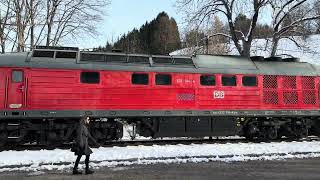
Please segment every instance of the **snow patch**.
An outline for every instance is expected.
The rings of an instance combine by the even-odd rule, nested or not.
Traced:
[[[320,64],[320,51],[319,47],[320,41],[320,35],[311,35],[305,38],[298,36],[293,37],[294,40],[299,43],[301,47],[298,47],[292,40],[288,39],[281,39],[278,46],[277,53],[278,56],[291,57],[289,56],[300,58],[300,61],[304,62],[308,62],[312,64]],[[270,54],[272,42],[271,39],[254,39],[252,43],[251,56],[259,56],[270,57]],[[194,47],[186,48],[169,53],[173,56],[176,55],[185,55],[190,56],[196,53],[205,53],[206,48],[202,46],[198,47]],[[239,55],[238,51],[233,43],[229,43],[228,48],[230,50],[229,55]]]
[[[138,134],[134,135],[133,132],[135,131],[133,125],[132,123],[132,125],[126,124],[124,124],[123,129],[123,136],[121,140],[125,141],[130,140],[131,140],[133,135],[134,136],[136,137],[133,139],[138,140],[149,140],[152,138],[150,137],[145,137],[141,136]]]
[[[110,169],[113,171],[122,171],[127,170],[132,168],[129,167],[115,167]],[[98,167],[100,167],[99,165]]]
[[[126,147],[94,148],[91,157],[91,164],[94,168],[105,167],[110,167],[125,166],[141,164],[170,163],[202,162],[215,161],[223,161],[228,162],[237,161],[260,160],[280,160],[290,158],[309,158],[320,157],[320,142],[314,141],[312,142],[283,142],[261,143],[238,143],[216,144],[198,144],[184,145],[180,144],[176,145],[130,146]],[[75,157],[73,153],[68,150],[54,149],[56,150],[24,151],[6,151],[0,152],[0,172],[9,171],[33,171],[56,170],[61,171],[72,168]],[[83,169],[83,160],[80,166]]]
[[[45,172],[41,171],[36,171],[32,172],[26,175],[29,176],[37,176],[45,174]]]

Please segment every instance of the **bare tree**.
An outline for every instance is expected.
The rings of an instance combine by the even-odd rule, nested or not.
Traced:
[[[53,46],[58,45],[61,40],[66,37],[69,36],[76,38],[82,33],[86,33],[86,35],[97,35],[96,27],[96,23],[100,22],[104,14],[103,9],[105,6],[109,4],[109,1],[101,0],[47,0],[47,14],[46,27],[47,25],[46,33],[46,46],[53,45]]]
[[[186,16],[189,23],[196,23],[198,27],[205,21],[212,18],[215,15],[221,15],[228,20],[229,33],[217,33],[210,36],[223,36],[231,38],[234,43],[237,50],[242,56],[250,56],[251,42],[252,44],[254,30],[257,24],[258,19],[259,15],[261,9],[267,5],[267,0],[252,0],[248,1],[240,0],[178,0],[178,7],[185,10]],[[242,5],[246,3],[247,9],[251,10],[250,17],[250,26],[249,30],[247,34],[240,30],[236,29],[235,22],[235,16],[237,15],[237,11],[238,5]],[[240,38],[236,35],[239,33],[241,34]]]
[[[11,29],[10,19],[13,17],[13,14],[10,8],[11,6],[12,0],[1,0],[0,3],[1,6],[0,11],[0,34],[1,52],[2,54],[5,53],[6,49],[6,42],[8,41],[9,37],[8,37],[10,33]]]
[[[299,43],[291,36],[295,35],[304,35],[305,33],[303,30],[306,22],[312,21],[320,18],[320,14],[314,14],[311,8],[312,6],[308,4],[308,0],[271,0],[269,1],[273,11],[273,30],[272,41],[271,56],[275,56],[277,51],[278,45],[281,38],[286,38],[292,41],[299,47]]]
[[[313,9],[314,13],[320,15],[320,0],[316,0],[313,5]],[[315,33],[318,34],[320,33],[320,19],[316,19],[314,22]]]
[[[16,47],[17,52],[25,51],[27,38],[28,39],[29,39],[29,35],[31,36],[30,41],[31,46],[35,45],[34,44],[34,30],[35,24],[36,12],[38,5],[41,0],[5,0],[11,2],[7,4],[8,8],[6,12],[8,13],[12,12],[12,19],[9,25],[10,25],[11,29],[16,33],[9,35],[11,39],[15,39],[13,41],[13,45],[12,50]],[[14,36],[14,38],[11,37]]]
[[[25,49],[25,40],[26,42],[25,32],[28,25],[30,19],[30,15],[28,10],[27,7],[27,1],[29,0],[13,0],[13,6],[12,8],[15,14],[16,35],[17,43],[17,51],[19,52],[23,52]]]
[[[33,48],[34,48],[35,44],[35,39],[36,23],[37,17],[38,19],[40,14],[39,12],[39,8],[41,4],[41,0],[28,0],[30,1],[26,1],[26,6],[28,13],[30,17],[30,20],[28,34],[30,34],[30,47]]]
[[[79,38],[83,34],[91,36],[97,35],[96,27],[97,23],[101,21],[104,14],[104,8],[111,2],[108,0],[0,0],[1,9],[0,20],[0,38],[2,53],[6,48],[5,43],[9,38],[12,45],[11,51],[15,50],[19,52],[24,51],[26,47],[32,48],[37,45],[44,44],[47,46],[53,46],[60,45],[65,38],[75,39]]]
[[[58,8],[62,2],[62,0],[47,0],[46,3],[46,21],[47,30],[46,41],[46,46],[48,46],[50,45],[52,30],[54,23],[55,17],[58,13]]]

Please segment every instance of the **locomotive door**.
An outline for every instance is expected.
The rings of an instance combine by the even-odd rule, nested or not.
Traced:
[[[24,105],[25,89],[24,71],[20,69],[14,69],[10,71],[9,70],[7,89],[8,87],[7,96],[7,108],[14,109],[18,109],[24,107]]]

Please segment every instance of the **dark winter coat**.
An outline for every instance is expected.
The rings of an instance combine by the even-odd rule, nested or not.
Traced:
[[[76,142],[72,150],[75,154],[76,155],[89,155],[93,152],[92,151],[89,146],[88,141],[88,139],[92,140],[95,143],[97,143],[92,137],[89,132],[87,126],[86,126],[84,121],[82,120],[81,120],[77,128],[76,133]]]

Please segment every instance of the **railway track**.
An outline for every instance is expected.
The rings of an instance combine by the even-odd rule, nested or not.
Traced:
[[[262,140],[249,140],[241,138],[231,138],[233,139],[225,138],[202,139],[197,138],[189,139],[162,139],[140,140],[127,140],[113,141],[109,141],[104,143],[100,143],[101,147],[118,147],[135,146],[139,146],[144,145],[142,146],[165,145],[175,145],[180,144],[184,145],[197,144],[216,144],[239,143],[260,143],[283,142],[303,142],[320,141],[320,137],[309,137],[304,139],[295,140],[284,138],[277,140],[270,141]],[[1,151],[12,150],[18,151],[31,150],[35,151],[40,150],[46,149],[44,150],[61,149],[69,149],[72,147],[72,143],[68,144],[62,144],[53,146],[39,145],[30,144],[18,145],[8,145],[0,149]],[[99,146],[90,146],[93,148],[97,148]]]

